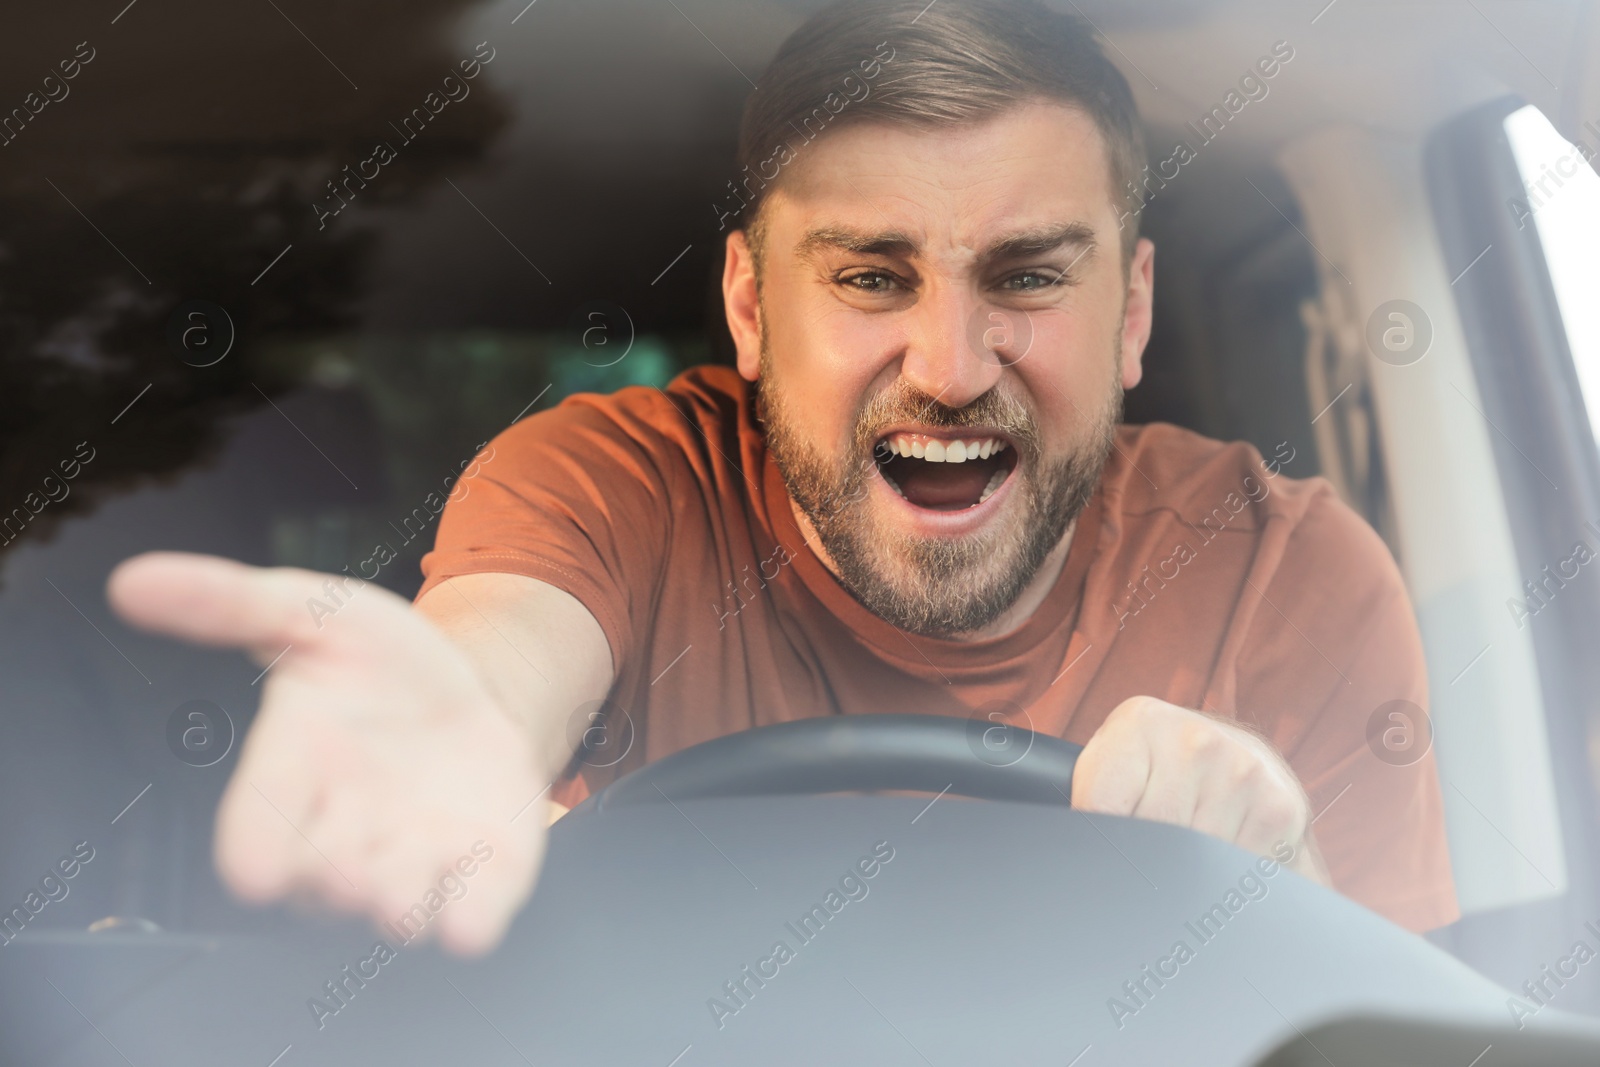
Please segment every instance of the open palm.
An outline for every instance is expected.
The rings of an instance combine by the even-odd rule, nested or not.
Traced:
[[[262,665],[276,661],[266,675],[261,706],[218,810],[215,860],[223,880],[242,897],[260,902],[304,894],[390,924],[411,916],[406,932],[424,926],[452,950],[471,954],[492,947],[530,892],[545,846],[545,780],[525,732],[489,691],[469,659],[445,634],[406,601],[374,585],[351,588],[334,614],[311,610],[307,602],[333,603],[324,592],[328,576],[291,568],[259,569],[213,557],[154,552],[128,561],[113,571],[107,590],[113,607],[132,624],[196,642],[247,649]]]

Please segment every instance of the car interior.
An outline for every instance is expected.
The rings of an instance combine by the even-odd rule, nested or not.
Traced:
[[[30,5],[7,12],[0,57],[0,628],[0,910],[10,909],[73,848],[84,873],[0,949],[0,1063],[163,1063],[157,1047],[112,1051],[211,938],[280,934],[288,918],[231,899],[211,869],[211,819],[258,702],[263,671],[244,656],[183,645],[128,628],[106,606],[105,576],[124,557],[163,548],[336,573],[391,549],[377,582],[412,597],[438,516],[420,503],[501,430],[576,393],[662,384],[694,364],[733,362],[720,285],[725,234],[717,225],[743,103],[780,41],[821,4],[811,0],[535,0],[218,5],[115,1],[85,8]],[[1156,320],[1141,384],[1126,399],[1127,422],[1163,421],[1285,455],[1288,476],[1325,478],[1378,531],[1402,569],[1426,649],[1431,705],[1412,729],[1436,753],[1462,919],[1425,940],[1512,998],[1600,928],[1600,568],[1583,566],[1600,553],[1600,173],[1600,5],[1590,0],[1292,0],[1050,0],[1090,21],[1138,97],[1151,159],[1141,231],[1156,243]],[[1454,1063],[1520,1027],[1503,1005],[1475,1031],[1397,1018],[1325,1019],[1248,1063]],[[75,963],[81,986],[39,984],[60,954],[110,952],[146,936],[169,939],[134,965]],[[398,125],[457,61],[475,55],[483,73],[422,129]],[[1582,967],[1550,988],[1551,1015],[1600,1016],[1600,968]],[[618,870],[594,843],[556,888],[574,900]],[[1268,54],[1280,68],[1235,111],[1223,99]],[[339,184],[378,138],[396,147],[376,178]],[[231,1061],[267,1065],[281,1043],[252,1034]],[[1515,1062],[1594,1062],[1594,1046],[1577,1043]],[[198,754],[173,737],[198,720],[209,733]],[[77,68],[35,111],[41,76]],[[293,920],[315,940],[343,929],[329,920]],[[419,1023],[414,1052],[451,1047]],[[250,998],[248,967],[216,976]]]

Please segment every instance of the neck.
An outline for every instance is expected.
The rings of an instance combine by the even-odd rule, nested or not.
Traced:
[[[1076,516],[1013,604],[987,625],[977,630],[947,635],[947,639],[966,642],[980,641],[1004,636],[1016,630],[1029,620],[1046,598],[1058,579],[1066,561],[1078,522]],[[834,577],[840,578],[840,572],[808,518],[790,496],[787,502],[808,546]]]

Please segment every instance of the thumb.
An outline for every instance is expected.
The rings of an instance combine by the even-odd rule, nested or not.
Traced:
[[[1071,804],[1075,809],[1121,815],[1132,815],[1142,798],[1151,773],[1153,760],[1146,733],[1146,720],[1138,714],[1138,698],[1132,698],[1117,706],[1086,744],[1075,765],[1071,789]]]
[[[107,584],[108,601],[119,616],[136,627],[207,645],[276,650],[290,643],[305,643],[315,634],[305,609],[306,598],[320,596],[326,576],[290,568],[257,568],[219,557],[179,552],[150,552],[125,560],[112,571]]]

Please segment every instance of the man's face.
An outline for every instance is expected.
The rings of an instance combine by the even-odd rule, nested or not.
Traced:
[[[832,132],[803,149],[765,205],[766,234],[759,294],[742,233],[731,238],[725,291],[742,374],[758,382],[770,448],[793,498],[842,582],[874,613],[914,633],[959,634],[981,629],[1017,600],[1091,494],[1111,445],[1123,389],[1135,385],[1148,328],[1151,247],[1141,240],[1130,271],[1124,266],[1104,140],[1090,118],[1061,104],[1029,103],[979,123],[923,132],[869,123]]]

